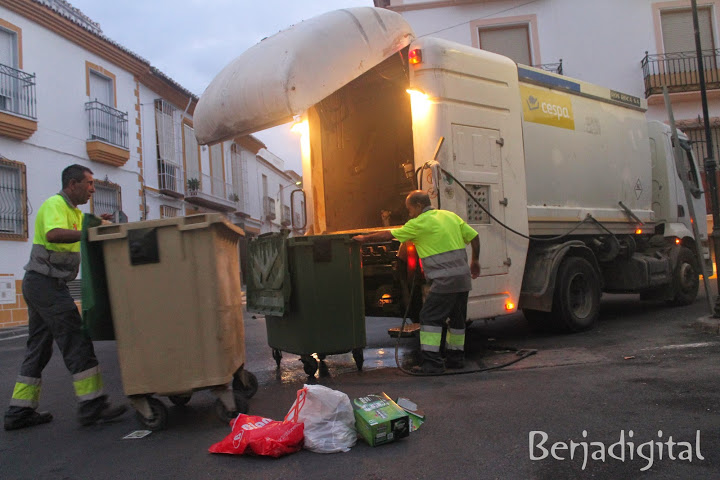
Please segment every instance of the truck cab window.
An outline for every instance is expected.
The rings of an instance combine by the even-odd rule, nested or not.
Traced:
[[[702,193],[697,169],[692,148],[689,142],[682,140],[680,142],[681,146],[685,153],[684,159],[685,161],[685,167],[687,170],[688,180],[690,187],[691,194],[696,198],[700,198]]]

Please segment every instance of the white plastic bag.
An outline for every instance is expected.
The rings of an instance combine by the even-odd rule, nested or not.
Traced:
[[[303,389],[298,390],[296,400],[285,418],[287,420],[304,423],[304,448],[317,453],[326,453],[347,452],[357,441],[354,412],[349,397],[344,393],[319,385],[305,385]]]

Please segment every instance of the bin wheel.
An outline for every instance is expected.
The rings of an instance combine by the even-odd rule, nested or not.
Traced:
[[[309,376],[314,376],[318,368],[318,364],[317,360],[313,357],[309,355],[303,355],[299,358],[302,362],[305,373]]]
[[[135,412],[138,419],[144,426],[153,431],[157,431],[165,429],[167,427],[168,419],[168,413],[167,408],[160,400],[148,396],[147,401],[152,412],[152,417],[149,419],[144,417],[140,412]]]
[[[276,362],[278,369],[280,365],[282,357],[282,352],[278,349],[272,349],[272,354],[273,358]]]
[[[361,348],[357,348],[352,350],[352,354],[356,364],[358,371],[362,371],[362,369],[364,361],[364,356],[363,349]]]
[[[188,394],[174,395],[169,395],[168,398],[171,402],[172,403],[177,406],[185,406],[190,400],[193,394],[189,393]]]
[[[232,387],[234,392],[242,394],[246,399],[252,398],[258,390],[258,386],[259,386],[257,378],[253,373],[242,368],[237,371],[233,377],[233,382]]]

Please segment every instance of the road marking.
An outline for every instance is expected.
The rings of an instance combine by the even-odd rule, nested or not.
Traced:
[[[716,346],[720,345],[720,343],[716,342],[699,342],[697,343],[681,344],[667,345],[659,347],[652,347],[641,349],[644,350],[675,350],[679,349],[700,348],[711,346]]]
[[[14,339],[26,337],[28,336],[27,332],[26,334],[22,334],[10,337],[0,338],[0,341],[12,340]]]

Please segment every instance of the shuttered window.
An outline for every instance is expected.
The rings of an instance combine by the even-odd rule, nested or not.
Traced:
[[[26,170],[24,164],[0,158],[0,239],[27,240],[27,209]]]
[[[210,149],[211,176],[212,194],[217,197],[225,198],[224,185],[224,175],[223,154],[222,152],[224,144],[220,143],[211,146]]]
[[[515,25],[502,27],[482,28],[479,29],[479,48],[506,56],[518,63],[526,65],[532,65],[532,57],[530,49],[529,34],[529,30],[528,25]]]
[[[180,192],[183,190],[182,185],[182,171],[178,157],[178,149],[176,143],[177,136],[175,131],[176,125],[176,109],[165,100],[159,99],[155,101],[155,113],[157,145],[158,173],[158,181],[160,190],[168,190],[174,192]]]
[[[161,205],[160,208],[160,217],[163,218],[172,218],[180,216],[180,210],[179,208],[166,205]]]
[[[690,9],[683,10],[670,10],[661,12],[661,23],[664,53],[691,52],[696,51],[692,13]],[[715,49],[712,31],[711,8],[698,8],[698,19],[702,50]]]
[[[187,180],[194,179],[200,181],[201,177],[198,144],[194,133],[194,129],[187,124],[183,124],[185,161],[186,174]]]

